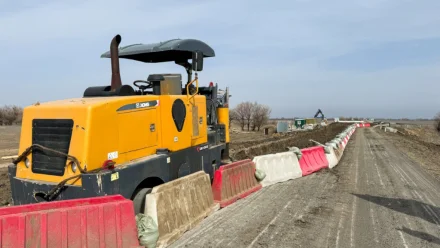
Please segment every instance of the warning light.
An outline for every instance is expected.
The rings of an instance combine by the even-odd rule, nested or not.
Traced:
[[[214,86],[212,81],[211,83],[210,81],[209,87],[213,87]]]
[[[115,162],[111,160],[107,160],[103,163],[102,168],[105,169],[110,169],[110,170],[114,169],[115,163]]]

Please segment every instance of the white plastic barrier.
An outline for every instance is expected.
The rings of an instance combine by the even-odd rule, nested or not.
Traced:
[[[338,143],[334,141],[330,141],[330,142],[325,143],[325,145],[333,148],[334,149],[338,149],[339,147],[339,143]]]
[[[254,157],[253,162],[256,164],[256,168],[265,172],[266,176],[261,183],[263,187],[265,187],[277,183],[301,177],[302,176],[302,172],[299,164],[297,155],[291,151],[286,152],[259,156]]]
[[[301,150],[297,147],[287,147],[289,151],[293,152],[297,157],[299,161],[300,160],[302,156],[302,154]]]
[[[329,163],[329,168],[331,168],[335,167],[338,163],[338,159],[333,148],[332,147],[328,147],[329,153],[327,153],[325,154],[327,159]]]
[[[384,130],[386,132],[388,132],[397,133],[397,129],[389,127],[385,127]]]
[[[342,142],[342,146],[344,150],[347,144],[347,138],[343,138]]]

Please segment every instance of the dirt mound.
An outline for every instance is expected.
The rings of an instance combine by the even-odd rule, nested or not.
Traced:
[[[405,135],[417,140],[424,142],[429,143],[440,145],[440,135],[433,126],[411,125],[405,125],[407,126],[403,126],[397,127],[398,130],[405,134]]]
[[[310,138],[323,144],[329,141],[346,128],[350,124],[340,123],[335,123],[328,126],[309,131],[291,133],[283,137],[274,137],[264,140],[241,142],[238,144],[231,144],[231,148],[230,152],[232,160],[252,159],[256,156],[286,151],[288,147],[295,146],[301,149],[313,146],[316,144],[310,142]]]
[[[261,138],[249,141],[242,141],[236,142],[232,141],[230,144],[230,149],[233,150],[238,150],[253,146],[257,146],[257,145],[273,141],[277,141],[286,137],[290,137],[294,136],[289,134],[288,135],[272,134],[274,135],[265,138]]]

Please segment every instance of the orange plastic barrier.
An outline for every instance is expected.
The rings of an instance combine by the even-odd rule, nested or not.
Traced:
[[[316,147],[306,148],[301,150],[302,154],[302,156],[300,160],[299,161],[302,172],[302,176],[305,176],[311,174],[324,168],[328,168],[329,167],[329,163],[326,158],[324,148],[321,146],[314,146]]]
[[[219,203],[220,207],[224,207],[233,203],[239,199],[247,196],[254,192],[255,192],[262,188],[262,185],[256,180],[255,176],[255,172],[256,168],[254,162],[248,159],[221,166],[214,174],[214,179],[212,185],[212,189],[214,201]]]

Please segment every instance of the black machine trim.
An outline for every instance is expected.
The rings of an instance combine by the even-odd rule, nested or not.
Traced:
[[[80,187],[67,184],[60,192],[55,199],[62,200],[120,194],[129,200],[138,186],[146,179],[156,178],[165,183],[176,179],[189,173],[194,173],[202,170],[209,174],[212,180],[215,171],[221,164],[221,152],[227,150],[227,144],[210,147],[205,144],[195,147],[191,147],[175,152],[160,155],[148,160],[140,160],[120,168],[116,167],[114,170],[100,171],[99,181],[95,173],[81,175],[82,185]],[[8,172],[11,185],[12,197],[14,205],[18,205],[36,203],[37,199],[34,196],[36,192],[47,192],[53,189],[54,185],[50,183],[29,181],[16,177],[17,166],[13,164],[8,167]],[[118,179],[112,181],[112,175],[118,172]],[[179,170],[182,165],[185,165],[185,170]],[[170,157],[170,162],[167,161]]]
[[[184,103],[181,99],[177,99],[173,102],[172,109],[172,116],[177,130],[180,132],[182,131],[186,116],[186,108]]]
[[[111,91],[111,86],[96,86],[88,87],[84,92],[83,97],[99,97],[120,96],[128,96],[135,95],[135,92],[133,88],[129,85],[122,85],[122,86],[118,88],[114,91]]]
[[[215,52],[211,47],[202,41],[194,39],[172,39],[164,42],[148,44],[134,44],[119,48],[119,58],[125,58],[147,63],[170,62],[178,60],[185,60],[192,59],[193,52],[201,52],[204,57],[215,57]],[[108,51],[100,56],[103,58],[110,58],[110,51]]]
[[[128,104],[121,107],[117,110],[118,112],[121,111],[131,110],[135,109],[139,109],[151,107],[158,106],[159,104],[159,100],[154,100],[152,101],[140,102],[136,103]]]
[[[74,123],[72,119],[34,119],[32,122],[32,144],[38,144],[58,151],[63,153],[68,154],[70,146],[73,126]],[[32,172],[36,173],[60,176],[64,175],[67,159],[65,156],[61,156],[57,154],[52,154],[49,152],[36,149],[32,151]]]

